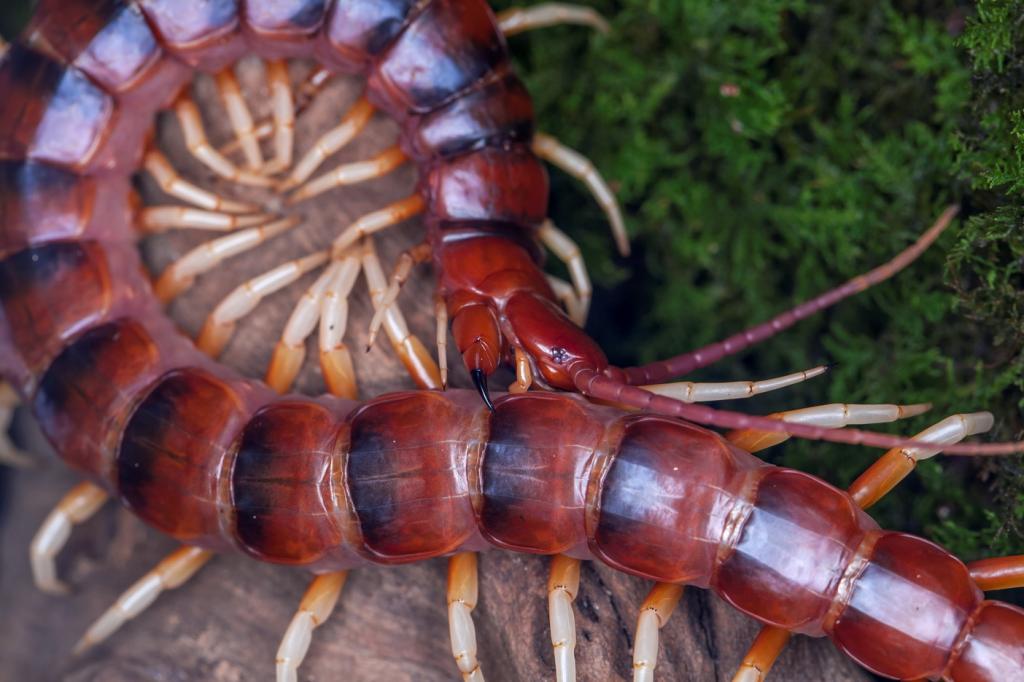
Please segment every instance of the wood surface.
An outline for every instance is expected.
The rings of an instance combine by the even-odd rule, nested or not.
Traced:
[[[240,556],[219,556],[183,587],[161,597],[151,608],[97,648],[78,658],[69,652],[84,630],[122,591],[175,547],[173,542],[146,527],[114,503],[74,533],[59,562],[60,575],[75,588],[71,597],[51,597],[38,592],[32,584],[27,558],[29,540],[51,507],[77,480],[43,444],[30,419],[21,418],[15,435],[36,454],[37,466],[24,470],[0,470],[0,623],[0,680],[138,681],[153,680],[234,682],[273,679],[273,653],[310,577],[301,570],[264,565]],[[299,677],[303,680],[457,680],[458,675],[450,654],[445,603],[445,560],[436,560],[403,567],[360,570],[351,574],[334,616],[317,630]],[[553,660],[546,621],[546,558],[492,551],[481,558],[481,601],[474,613],[483,668],[488,680],[553,680]],[[169,310],[185,331],[194,335],[214,303],[241,281],[281,261],[323,246],[355,217],[408,194],[415,185],[415,170],[406,167],[392,176],[330,194],[297,210],[307,217],[305,226],[202,279]],[[585,563],[575,609],[579,640],[577,655],[580,681],[631,679],[631,650],[637,609],[651,584],[593,563]],[[730,680],[758,625],[706,591],[689,590],[662,635],[659,680]],[[262,376],[280,329],[308,279],[265,301],[240,327],[222,360],[251,376]],[[364,397],[412,386],[384,341],[363,354],[370,308],[361,278],[352,302],[348,337]],[[778,682],[815,679],[849,681],[872,679],[834,649],[827,640],[796,637],[770,677]],[[337,80],[300,119],[298,145],[302,151],[360,94],[358,81]],[[264,192],[237,190],[217,181],[184,153],[177,123],[165,114],[158,121],[158,143],[187,177],[240,198],[268,198]],[[412,327],[432,349],[432,274],[425,266],[411,279],[400,300]],[[391,145],[397,131],[389,121],[377,116],[367,131],[327,165],[364,158]],[[199,233],[175,233],[147,240],[142,249],[154,273],[205,237]],[[210,80],[202,76],[195,87],[214,141],[230,138]],[[377,239],[386,271],[399,253],[422,238],[418,220]],[[260,64],[249,61],[239,71],[256,112],[267,111]],[[308,361],[297,387],[313,394],[323,390],[317,367]],[[139,188],[148,203],[166,202],[145,178]],[[453,385],[466,385],[456,356],[452,355]]]

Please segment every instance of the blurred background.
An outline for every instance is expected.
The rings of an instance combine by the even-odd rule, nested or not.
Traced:
[[[597,288],[589,328],[617,364],[634,364],[680,352],[733,333],[886,260],[915,239],[950,202],[963,207],[958,223],[922,259],[897,278],[700,375],[704,379],[764,378],[828,362],[839,363],[827,376],[740,406],[758,414],[827,402],[933,402],[932,413],[897,427],[908,434],[953,412],[989,409],[997,415],[996,439],[1021,438],[1024,377],[1024,241],[1020,192],[1024,185],[1024,10],[1014,3],[733,1],[710,4],[700,0],[592,0],[613,23],[608,37],[567,26],[512,38],[513,55],[537,103],[539,127],[591,157],[623,202],[635,250],[628,260],[615,255],[604,218],[582,186],[552,170],[551,215],[582,245]],[[1020,458],[981,460],[940,457],[925,464],[871,512],[881,523],[937,539],[965,559],[1024,551],[1024,467]],[[872,450],[794,441],[765,454],[769,459],[819,474],[836,485],[845,486],[878,455]],[[8,0],[0,5],[0,32],[10,40],[30,15],[28,0]]]

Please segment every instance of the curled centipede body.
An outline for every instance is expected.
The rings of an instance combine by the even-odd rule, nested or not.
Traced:
[[[465,679],[482,679],[470,614],[477,600],[475,551],[488,546],[557,556],[549,585],[552,635],[558,678],[574,678],[572,609],[581,559],[597,558],[620,570],[659,581],[640,613],[634,659],[637,680],[653,676],[659,634],[686,583],[709,588],[767,625],[737,678],[761,679],[789,631],[828,636],[871,670],[896,678],[1017,679],[1024,668],[1024,611],[982,598],[980,589],[1019,584],[1024,567],[1017,557],[966,566],[929,542],[878,530],[862,511],[936,448],[969,453],[1013,451],[1020,446],[955,445],[992,424],[986,414],[960,415],[914,441],[834,427],[891,420],[917,411],[897,406],[825,407],[770,420],[700,408],[635,387],[731,353],[897,271],[937,236],[953,215],[948,211],[916,246],[890,264],[734,341],[650,368],[617,371],[557,304],[554,291],[538,265],[537,234],[562,255],[573,252],[544,221],[548,185],[538,152],[591,171],[549,137],[535,138],[529,96],[511,71],[499,22],[480,0],[297,0],[290,2],[76,0],[43,4],[24,41],[9,47],[0,64],[1,131],[0,370],[27,402],[62,458],[92,481],[71,492],[43,527],[32,552],[40,585],[59,590],[52,562],[68,531],[114,493],[147,522],[187,545],[159,565],[85,635],[84,646],[103,639],[164,589],[180,585],[216,551],[240,550],[261,560],[305,566],[318,573],[278,652],[278,678],[293,679],[313,628],[330,614],[349,568],[452,556],[448,596],[453,654]],[[246,118],[227,67],[249,51],[267,59],[314,58],[328,69],[366,75],[368,95],[343,121],[335,138],[351,136],[371,106],[388,113],[402,128],[400,147],[306,183],[322,149],[279,185],[296,203],[334,185],[380,175],[408,156],[420,170],[419,192],[345,230],[332,246],[252,280],[217,307],[199,337],[200,354],[164,315],[161,304],[217,259],[294,227],[291,220],[188,186],[144,143],[157,110],[173,106],[191,150],[219,174],[246,185],[271,185],[270,171],[289,170],[293,111],[288,98],[275,98],[274,161],[262,170],[256,125]],[[237,320],[268,292],[322,266],[312,298],[351,289],[354,264],[374,264],[370,233],[422,212],[429,239],[404,262],[432,259],[439,271],[440,319],[450,321],[455,344],[491,409],[460,391],[399,394],[360,405],[337,399],[282,399],[262,383],[240,379],[210,358],[226,344]],[[749,454],[789,434],[894,448],[846,494],[801,473],[765,466]],[[176,222],[239,234],[176,266],[152,287],[133,244],[137,228],[162,230]],[[215,71],[249,167],[240,168],[206,142],[194,104],[178,94],[196,70]],[[528,394],[491,401],[483,383],[498,364],[515,358],[521,392],[536,382],[737,430],[727,438],[663,417],[631,416],[572,397]],[[379,321],[420,386],[441,387],[443,375],[392,308],[400,273],[386,293],[377,275]],[[142,165],[171,192],[201,208],[135,208],[130,177]],[[333,393],[352,396],[355,389],[344,345],[327,332],[320,358]],[[304,347],[286,333],[271,364],[270,384],[286,389]],[[310,312],[302,307],[293,331],[309,329]],[[577,296],[569,311],[585,312],[585,296]],[[721,397],[722,387],[686,387]],[[281,87],[280,61],[271,78]]]

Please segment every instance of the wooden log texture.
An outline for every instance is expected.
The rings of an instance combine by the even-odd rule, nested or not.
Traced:
[[[37,455],[38,465],[27,470],[0,470],[0,607],[6,635],[0,639],[0,680],[132,681],[145,680],[210,680],[220,682],[273,679],[274,653],[310,577],[302,571],[262,564],[240,556],[218,557],[181,589],[168,593],[106,642],[79,658],[69,652],[89,624],[127,587],[175,547],[113,503],[76,531],[59,559],[59,573],[75,588],[71,597],[48,597],[33,588],[26,554],[31,537],[50,509],[77,480],[43,445],[30,420],[21,415],[15,436]],[[458,675],[449,651],[445,593],[446,562],[438,560],[404,567],[356,571],[350,576],[334,616],[316,631],[300,680],[456,680]],[[492,550],[480,559],[480,604],[474,612],[483,669],[489,681],[554,679],[546,609],[547,559]],[[354,218],[412,192],[416,172],[406,167],[391,176],[327,195],[298,209],[307,217],[304,227],[200,279],[195,288],[172,305],[169,312],[193,336],[214,304],[243,279],[325,244]],[[729,680],[758,629],[756,623],[707,592],[689,589],[663,635],[658,674],[660,680]],[[587,562],[575,606],[579,640],[577,655],[580,680],[630,680],[631,654],[637,609],[651,584]],[[239,328],[222,361],[254,376],[263,375],[273,344],[308,278],[265,301]],[[361,278],[352,303],[348,337],[363,397],[412,386],[383,338],[368,355],[362,351],[371,310]],[[771,675],[777,681],[819,679],[850,681],[871,679],[824,640],[796,637]],[[331,85],[302,116],[296,133],[302,151],[360,94],[359,82],[342,80]],[[185,176],[239,198],[258,198],[261,194],[224,185],[186,155],[176,122],[166,114],[157,122],[160,145]],[[400,298],[412,328],[432,348],[432,273],[424,266],[414,274]],[[397,128],[379,115],[352,145],[326,165],[365,158],[391,145]],[[154,273],[209,235],[179,232],[150,239],[142,247]],[[210,80],[200,78],[195,88],[213,141],[231,138]],[[386,269],[423,234],[416,220],[377,239]],[[256,112],[265,113],[267,96],[259,63],[245,63],[239,74]],[[323,390],[317,367],[308,360],[297,387],[312,394]],[[146,201],[168,203],[146,178],[141,184]],[[453,385],[466,385],[456,356],[452,356]]]

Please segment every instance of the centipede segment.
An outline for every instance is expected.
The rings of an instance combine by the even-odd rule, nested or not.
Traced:
[[[547,217],[547,160],[588,184],[607,214],[620,250],[627,248],[621,210],[592,163],[535,128],[530,97],[510,66],[505,35],[558,22],[609,28],[594,11],[556,3],[494,15],[482,0],[44,0],[23,39],[0,54],[0,375],[32,410],[58,455],[87,480],[58,503],[29,550],[36,582],[47,591],[63,590],[54,563],[71,530],[111,497],[183,545],[122,595],[86,632],[79,649],[100,644],[167,590],[182,586],[217,552],[239,552],[255,560],[301,567],[316,574],[284,634],[274,664],[279,682],[295,680],[315,629],[334,611],[349,569],[449,558],[447,609],[454,666],[466,681],[482,682],[488,653],[478,649],[472,612],[480,601],[477,552],[489,547],[553,557],[547,589],[555,678],[575,679],[575,616],[581,561],[593,560],[656,583],[639,611],[633,661],[635,680],[654,679],[661,632],[688,586],[710,589],[765,626],[736,676],[741,681],[762,680],[791,633],[826,637],[860,664],[885,677],[966,682],[1024,680],[1024,609],[985,599],[982,591],[1024,584],[1024,557],[1006,557],[965,565],[940,547],[911,535],[881,530],[864,511],[929,455],[1019,453],[1020,443],[958,443],[993,426],[988,413],[956,415],[911,439],[849,428],[915,416],[927,405],[826,405],[760,418],[694,404],[699,401],[744,398],[820,376],[824,366],[763,381],[657,384],[741,350],[902,270],[954,219],[952,207],[912,246],[886,265],[724,342],[650,366],[616,369],[581,328],[592,292],[578,248]],[[408,163],[420,173],[416,192],[336,230],[331,241],[276,260],[272,267],[238,284],[213,308],[195,342],[182,335],[163,309],[206,273],[301,231],[304,209],[339,186],[372,181]],[[348,303],[361,274],[390,345],[421,389],[446,387],[448,332],[478,390],[413,391],[356,402],[357,382],[347,344]],[[846,493],[808,474],[767,465],[751,454],[792,436],[890,448]],[[262,298],[290,289],[300,292],[262,382],[241,377],[215,360]],[[411,331],[396,303],[411,268],[428,260],[436,267],[439,363]],[[307,149],[296,149],[295,126],[335,73],[365,78],[365,94]],[[134,241],[151,233],[186,229],[217,232],[149,281]],[[235,188],[224,193],[177,169],[149,134],[159,111],[169,111],[196,163]],[[395,119],[400,139],[371,158],[319,171],[379,113]],[[374,234],[417,216],[425,223],[425,241],[402,256],[389,280],[374,244]],[[209,131],[190,84],[197,73],[210,74],[234,140],[225,143]],[[330,397],[285,396],[306,359],[307,341],[319,327],[319,361]],[[249,53],[264,62],[266,111],[238,79],[237,62]],[[134,173],[146,173],[175,203],[139,206],[131,188]],[[510,394],[489,394],[486,379],[503,363],[517,370]],[[572,283],[544,275],[541,245],[566,263]],[[733,429],[723,437],[700,424]]]

